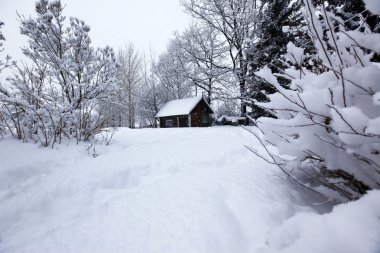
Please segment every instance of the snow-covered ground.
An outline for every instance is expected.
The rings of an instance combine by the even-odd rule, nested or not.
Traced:
[[[375,191],[359,201],[339,206],[330,214],[320,215],[305,205],[296,191],[287,184],[278,170],[257,158],[245,148],[243,144],[260,149],[251,134],[239,127],[213,127],[197,129],[148,129],[138,130],[120,129],[115,136],[113,145],[96,147],[97,158],[88,154],[84,144],[61,145],[54,149],[40,148],[32,144],[22,144],[16,140],[9,138],[0,141],[0,252],[50,252],[54,253],[65,252],[151,252],[216,252],[220,253],[269,252],[380,252],[380,193]]]

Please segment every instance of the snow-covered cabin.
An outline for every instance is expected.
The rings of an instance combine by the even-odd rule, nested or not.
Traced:
[[[208,103],[202,97],[198,96],[198,97],[187,98],[183,99],[174,100],[167,102],[157,114],[156,116],[159,120],[161,128],[180,127],[207,127],[211,125],[211,114],[213,114],[213,111]]]

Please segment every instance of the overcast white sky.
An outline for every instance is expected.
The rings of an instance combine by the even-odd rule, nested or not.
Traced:
[[[190,19],[183,11],[178,0],[109,0],[105,1],[97,0],[60,0],[66,7],[63,14],[68,17],[72,16],[77,17],[85,21],[91,27],[90,36],[94,45],[102,47],[106,45],[110,45],[116,50],[124,45],[129,41],[133,42],[140,51],[145,50],[148,54],[151,46],[157,55],[165,50],[167,42],[171,38],[174,31],[181,31],[190,23]],[[26,16],[30,15],[35,16],[34,11],[35,0],[0,0],[0,18],[5,24],[3,31],[6,38],[5,47],[6,52],[18,61],[22,56],[20,47],[26,44],[26,38],[20,35],[19,31],[16,11]]]

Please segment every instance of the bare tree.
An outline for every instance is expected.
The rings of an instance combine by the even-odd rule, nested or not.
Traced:
[[[222,1],[218,0],[182,0],[182,4],[187,12],[202,23],[216,30],[225,40],[228,46],[227,52],[228,52],[231,71],[236,75],[241,102],[241,115],[246,115],[246,103],[245,105],[244,100],[246,89],[246,79],[245,79],[248,69],[247,61],[244,51],[246,39],[250,37],[254,28],[255,22],[256,0],[226,0]]]
[[[120,92],[118,96],[120,106],[119,117],[120,119],[119,126],[127,126],[134,129],[136,122],[136,108],[138,97],[138,93],[141,85],[142,77],[142,61],[141,57],[138,52],[133,43],[128,43],[123,49],[119,50],[117,58],[118,59],[119,67],[118,75],[121,82],[121,87]]]
[[[186,77],[191,80],[193,84],[204,92],[208,103],[211,104],[214,95],[218,96],[218,92],[222,87],[225,76],[230,72],[230,68],[225,64],[226,58],[226,45],[225,41],[221,40],[218,32],[214,29],[208,26],[204,26],[193,24],[181,34],[177,33],[173,43],[177,44],[180,51],[180,57],[182,58],[181,65]]]
[[[175,41],[171,41],[165,53],[159,56],[159,59],[153,67],[153,71],[158,79],[161,86],[165,88],[166,92],[166,101],[176,99],[180,99],[188,97],[192,94],[192,84],[183,69],[185,63],[182,55],[180,47]]]
[[[159,110],[161,105],[167,101],[167,95],[166,88],[159,84],[159,80],[152,69],[153,65],[154,67],[155,61],[153,56],[151,52],[151,56],[149,62],[144,54],[143,64],[142,83],[140,92],[138,106],[139,104],[139,114],[140,122],[143,127],[157,127],[157,122],[155,117]]]

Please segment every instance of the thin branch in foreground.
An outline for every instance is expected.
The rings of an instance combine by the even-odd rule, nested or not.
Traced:
[[[272,162],[269,161],[270,164],[274,164],[294,182],[304,188],[316,194],[325,198],[327,197],[322,193],[317,191],[306,185],[300,181],[292,175],[285,169],[281,166],[281,164],[277,162],[274,156],[268,149],[263,142],[259,136],[255,133],[249,129],[245,127],[242,128],[249,132],[259,141],[261,145],[265,150],[267,154],[271,157],[272,161]],[[262,158],[261,154],[257,156],[260,158]],[[256,152],[253,152],[253,153],[257,155]],[[268,159],[262,159],[266,161]]]

